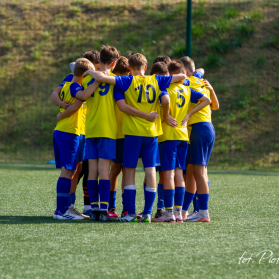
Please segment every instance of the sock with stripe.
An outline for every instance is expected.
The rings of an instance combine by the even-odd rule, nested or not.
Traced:
[[[182,208],[184,200],[185,192],[185,187],[175,187],[175,211],[182,211]]]
[[[164,188],[163,184],[158,184],[158,192],[157,190],[158,194],[157,209],[164,209],[165,205],[164,207]]]
[[[143,214],[148,214],[150,215],[152,211],[153,204],[156,196],[156,188],[149,188],[145,187],[145,204]]]
[[[197,194],[198,196],[200,206],[199,213],[203,216],[207,216],[208,214],[208,208],[209,198],[209,194]]]
[[[71,203],[70,207],[74,207],[76,199],[76,194],[74,193],[70,193],[70,199]]]
[[[173,212],[173,203],[174,199],[175,191],[174,189],[164,189],[164,198],[165,208],[166,212]]]
[[[57,184],[57,208],[59,212],[63,214],[67,211],[69,207],[69,203],[71,186],[71,179],[65,178],[63,177],[59,177]]]
[[[109,208],[116,208],[116,195],[117,191],[110,191],[109,204]]]
[[[135,206],[136,196],[136,186],[134,185],[129,185],[124,187],[124,194],[126,207],[128,211],[128,214],[135,214],[135,210],[136,210]]]
[[[110,185],[110,180],[101,180],[100,178],[99,182],[99,186],[100,200],[100,211],[107,211],[109,202],[110,193],[110,189],[111,183]]]
[[[196,194],[192,193],[185,191],[183,206],[183,211],[188,211],[189,208],[191,203],[192,203],[193,200],[195,195]]]
[[[88,180],[87,183],[87,188],[90,202],[92,210],[99,210],[99,198],[98,181],[96,180]]]

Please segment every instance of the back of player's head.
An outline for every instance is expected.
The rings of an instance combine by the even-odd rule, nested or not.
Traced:
[[[179,60],[175,60],[171,61],[168,65],[168,70],[170,74],[178,74],[180,73],[185,74],[185,69],[183,63]]]
[[[181,58],[180,59],[180,60],[183,64],[185,69],[186,69],[192,73],[196,72],[195,71],[195,64],[194,62],[190,57],[186,56]]]
[[[170,61],[171,63],[171,61],[170,57],[166,56],[157,56],[153,62],[153,64],[154,64],[158,62],[162,62],[166,64],[167,65]]]
[[[131,71],[129,69],[128,59],[126,57],[122,56],[119,57],[121,58],[119,58],[113,71],[111,71],[115,74],[119,74],[121,75],[126,74]]]
[[[100,62],[100,53],[96,50],[88,50],[90,51],[86,51],[83,55],[84,56],[82,57],[87,59],[94,64],[99,64]]]
[[[140,70],[148,64],[147,60],[145,56],[139,53],[134,53],[136,54],[131,55],[128,60],[129,62],[129,66],[134,70]]]
[[[94,66],[88,59],[84,58],[79,58],[75,63],[74,69],[73,72],[74,75],[80,77],[88,70],[95,70]]]
[[[150,75],[155,75],[153,74],[160,75],[167,75],[169,74],[167,65],[163,62],[158,62],[153,64],[150,71]]]
[[[133,55],[137,53],[135,52],[130,52],[127,57],[128,59]]]
[[[107,45],[103,45],[100,54],[100,59],[101,63],[106,64],[110,64],[115,61],[120,57],[118,50],[114,47]]]

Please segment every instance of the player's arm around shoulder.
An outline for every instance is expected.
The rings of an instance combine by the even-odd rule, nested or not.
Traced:
[[[99,81],[95,80],[92,84],[85,89],[81,90],[76,93],[76,96],[78,99],[85,100],[90,97],[93,93],[99,86],[101,83]]]
[[[88,75],[91,75],[94,79],[102,83],[108,83],[114,85],[115,85],[116,81],[114,76],[111,76],[109,72],[107,71],[103,72],[99,71],[88,70],[83,74],[83,78],[84,77]]]
[[[210,83],[206,80],[204,80],[205,87],[208,89],[209,89],[210,93],[211,101],[211,109],[214,110],[218,110],[219,108],[219,102],[216,94],[213,88]]]

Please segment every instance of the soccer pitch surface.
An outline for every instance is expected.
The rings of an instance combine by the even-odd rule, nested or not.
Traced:
[[[55,191],[59,170],[40,170],[0,167],[0,253],[1,257],[0,268],[0,278],[197,278],[278,278],[279,270],[278,208],[279,186],[279,175],[239,174],[210,174],[210,223],[184,223],[180,224],[162,223],[141,224],[115,223],[94,223],[90,221],[59,221],[52,218],[55,207]],[[141,212],[144,203],[142,185],[144,172],[136,172],[137,194],[137,211]],[[82,187],[80,182],[77,191],[77,208],[81,211],[83,206]],[[117,195],[117,211],[121,212],[121,195],[120,190]]]

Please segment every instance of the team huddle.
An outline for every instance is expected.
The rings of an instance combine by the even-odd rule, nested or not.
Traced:
[[[113,222],[210,222],[208,207],[209,195],[209,185],[207,173],[207,167],[215,139],[215,131],[211,121],[211,110],[219,110],[219,103],[213,88],[208,81],[203,79],[204,69],[195,69],[195,62],[187,56],[177,60],[172,60],[167,56],[159,56],[154,60],[149,75],[145,75],[148,63],[146,57],[139,53],[131,53],[127,58],[121,55],[115,47],[103,46],[100,52],[91,50],[84,53],[83,57],[70,64],[73,73],[67,76],[51,95],[52,100],[60,107],[57,124],[53,136],[53,142],[56,166],[62,170],[57,183],[57,205],[53,218],[60,220],[82,220],[90,217],[92,221]],[[140,157],[146,174],[143,182],[145,203],[143,212],[136,214],[136,193],[135,172]],[[84,207],[83,213],[78,212],[74,207],[77,184],[83,175]],[[116,197],[118,176],[122,171],[122,213],[119,217],[116,210]],[[152,209],[156,196],[158,192],[157,212],[152,220]],[[189,215],[188,210],[193,201],[194,211]],[[156,171],[159,171],[160,180],[157,188]]]

